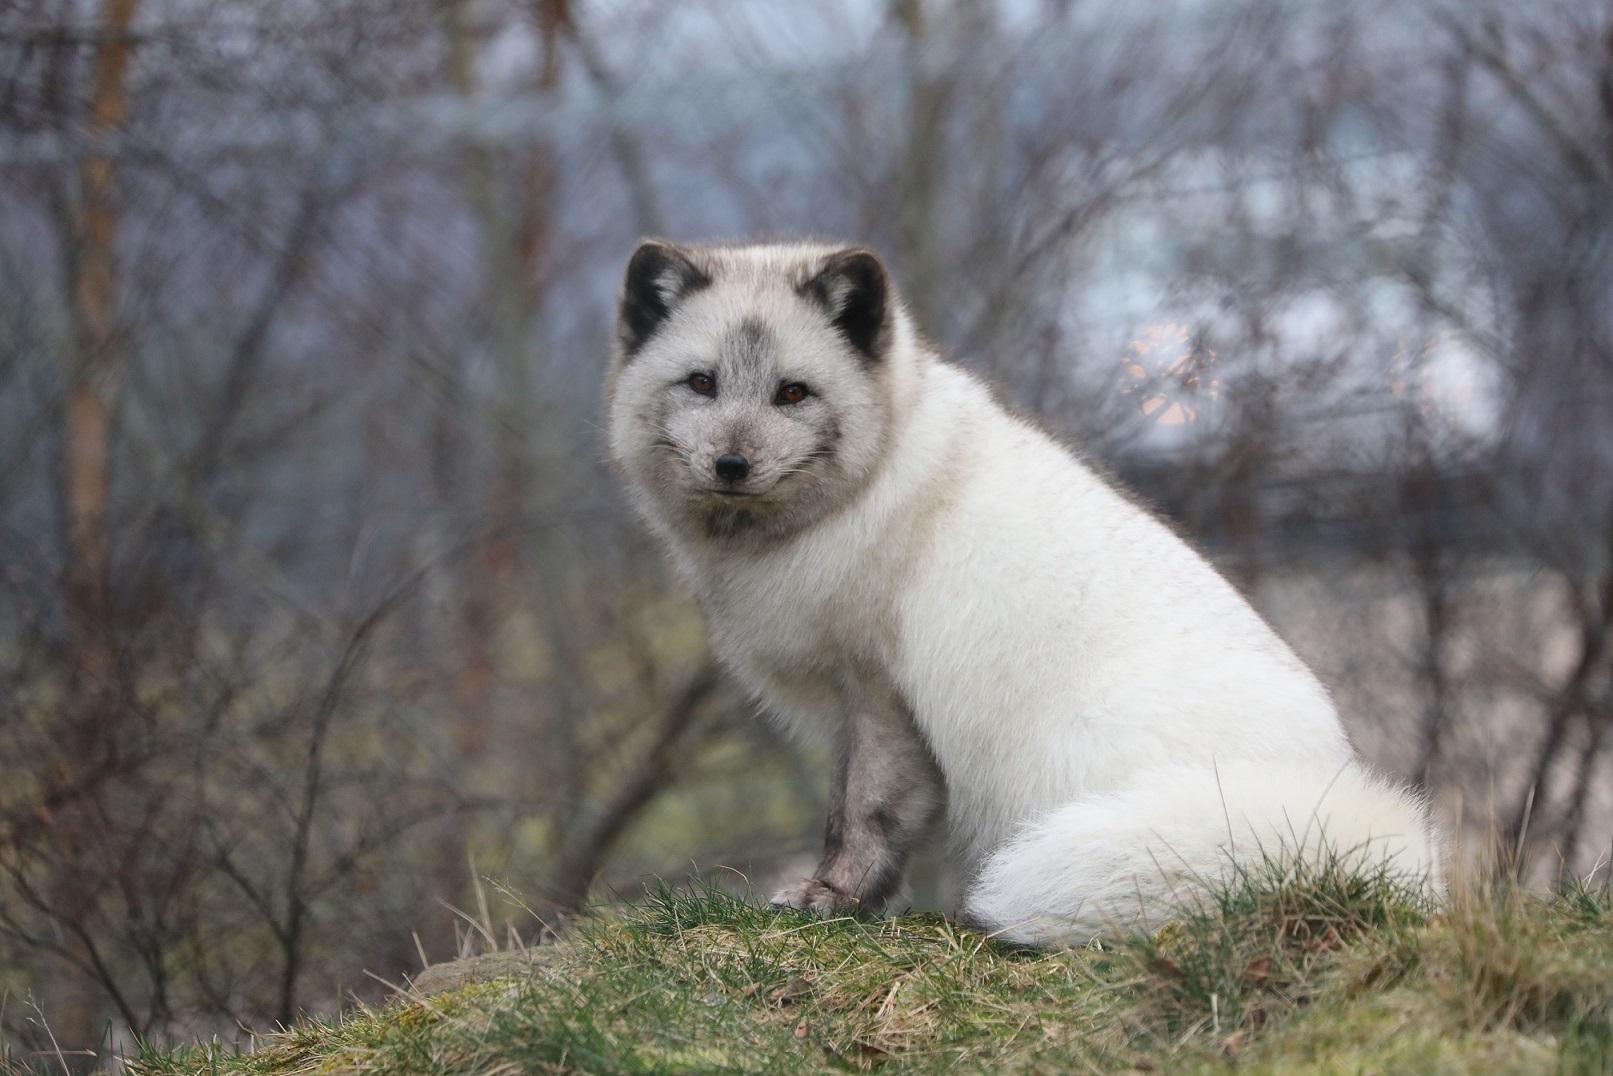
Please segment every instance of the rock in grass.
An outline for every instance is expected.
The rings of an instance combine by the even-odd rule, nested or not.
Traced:
[[[432,997],[455,990],[472,983],[505,979],[527,974],[553,961],[564,947],[561,943],[541,946],[501,951],[430,965],[413,978],[403,996]]]

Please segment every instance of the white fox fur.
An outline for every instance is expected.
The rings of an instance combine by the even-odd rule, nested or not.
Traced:
[[[682,248],[650,242],[635,257],[624,292],[621,341],[608,386],[609,447],[633,498],[701,602],[718,655],[794,733],[834,744],[838,756],[826,854],[817,874],[774,899],[827,912],[877,907],[895,891],[907,855],[943,817],[951,849],[971,878],[962,913],[1006,938],[1036,944],[1077,944],[1111,927],[1163,924],[1196,889],[1265,854],[1318,855],[1324,846],[1369,866],[1386,862],[1417,884],[1438,886],[1439,848],[1420,799],[1373,774],[1354,754],[1324,687],[1233,587],[1190,546],[1036,426],[1004,410],[979,380],[924,347],[872,254],[807,244]],[[713,478],[714,459],[748,460],[746,476]],[[689,387],[695,373],[713,378],[711,395]],[[809,391],[800,404],[786,402],[789,386]]]

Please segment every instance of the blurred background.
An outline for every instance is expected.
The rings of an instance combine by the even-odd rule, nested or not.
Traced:
[[[1471,861],[1543,884],[1608,868],[1613,799],[1613,8],[1601,0],[266,0],[5,0],[0,6],[0,1025],[15,1055],[96,1049],[142,1036],[241,1035],[380,995],[423,962],[538,935],[543,923],[656,875],[742,870],[761,887],[818,849],[826,766],[784,744],[712,666],[695,610],[635,527],[601,461],[599,393],[619,275],[639,235],[695,240],[807,234],[869,243],[884,254],[927,335],[1158,508],[1214,558],[1333,688],[1361,750],[1389,773],[1427,787]],[[914,902],[944,907],[949,880],[922,866]]]

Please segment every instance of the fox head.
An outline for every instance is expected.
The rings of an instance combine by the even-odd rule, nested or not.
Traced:
[[[627,480],[636,504],[654,526],[688,537],[763,543],[786,537],[828,517],[855,498],[877,472],[891,437],[898,361],[907,350],[905,321],[883,265],[867,248],[790,245],[684,247],[649,239],[631,256],[622,287],[615,354],[607,386],[609,455]]]

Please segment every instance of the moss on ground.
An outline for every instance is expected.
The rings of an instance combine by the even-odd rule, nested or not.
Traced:
[[[1388,881],[1332,868],[1245,878],[1161,933],[1076,951],[1042,953],[1008,948],[936,916],[824,921],[707,891],[658,891],[639,906],[602,913],[526,974],[314,1023],[262,1040],[251,1053],[215,1043],[144,1053],[127,1063],[138,1076],[208,1073],[272,1076],[296,1074],[962,1072],[1613,1073],[1613,904],[1605,892],[1579,891],[1549,899],[1506,891],[1468,892],[1434,912]]]

